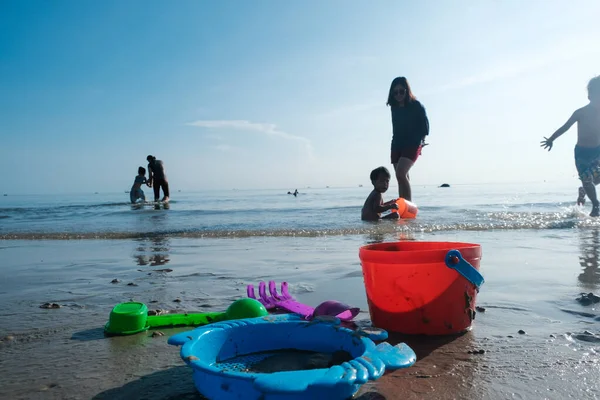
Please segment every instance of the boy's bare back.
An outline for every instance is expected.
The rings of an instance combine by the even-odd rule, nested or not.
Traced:
[[[572,117],[577,123],[578,138],[577,145],[583,147],[592,148],[600,146],[600,109],[589,104],[575,111]]]
[[[365,221],[375,221],[380,220],[381,214],[377,212],[377,208],[383,204],[382,194],[376,190],[373,190],[367,198],[363,206],[361,213],[361,219]]]

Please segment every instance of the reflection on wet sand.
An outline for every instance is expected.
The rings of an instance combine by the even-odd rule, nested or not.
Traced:
[[[154,266],[166,265],[170,261],[169,257],[170,245],[170,238],[163,236],[141,238],[134,240],[137,244],[133,257],[137,264],[141,266],[147,265]]]
[[[590,230],[582,230],[579,235],[580,237],[580,253],[579,260],[583,270],[579,276],[580,286],[587,290],[593,290],[597,289],[600,282],[599,260],[600,256],[600,230],[596,229]]]

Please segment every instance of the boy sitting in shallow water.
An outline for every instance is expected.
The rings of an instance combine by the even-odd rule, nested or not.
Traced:
[[[130,191],[130,200],[133,205],[139,198],[145,203],[145,195],[142,189],[141,190],[141,185],[147,182],[145,177],[146,171],[144,167],[138,167],[138,175],[134,178],[134,183]]]
[[[370,173],[370,178],[374,188],[364,203],[361,214],[361,219],[365,221],[376,221],[380,219],[398,219],[398,213],[390,213],[382,218],[381,213],[388,210],[398,208],[395,202],[395,199],[385,203],[383,202],[382,193],[384,193],[388,190],[390,178],[391,176],[388,170],[383,166],[375,169]]]
[[[544,137],[540,145],[550,151],[553,145],[553,141],[566,132],[577,121],[578,137],[574,152],[575,162],[579,177],[582,182],[583,191],[579,188],[579,197],[577,201],[578,204],[583,204],[585,200],[585,196],[582,192],[584,191],[592,202],[592,210],[589,216],[596,217],[600,216],[600,204],[598,200],[595,187],[600,181],[600,75],[590,80],[587,87],[588,93],[589,104],[575,111],[566,123],[561,127],[549,138]]]

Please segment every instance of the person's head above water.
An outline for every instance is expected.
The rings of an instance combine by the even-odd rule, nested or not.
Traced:
[[[411,103],[416,101],[416,98],[412,92],[410,85],[405,77],[396,77],[392,82],[389,90],[388,97],[386,105],[391,106],[397,106],[401,104]]]
[[[375,190],[381,193],[383,193],[387,191],[389,187],[389,183],[391,176],[389,171],[385,167],[381,166],[373,170],[370,175],[370,178]]]
[[[593,103],[600,104],[600,75],[598,75],[590,80],[587,86],[588,94],[588,99]]]
[[[145,176],[146,172],[146,169],[145,168],[140,166],[138,169],[138,175],[140,175]]]

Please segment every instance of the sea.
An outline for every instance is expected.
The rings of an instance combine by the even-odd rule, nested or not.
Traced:
[[[296,196],[290,195],[284,190],[243,190],[184,192],[175,193],[168,205],[149,202],[132,206],[126,193],[106,193],[59,195],[8,195],[0,198],[0,239],[128,239],[152,236],[199,238],[211,237],[284,236],[304,236],[308,237],[399,232],[483,231],[501,229],[511,230],[528,229],[564,229],[600,226],[595,219],[584,218],[585,212],[574,206],[578,191],[575,185],[530,184],[508,185],[457,185],[447,188],[428,186],[414,188],[416,202],[419,207],[418,219],[391,223],[367,223],[360,221],[360,210],[371,189],[367,187],[304,189]],[[392,188],[384,196],[385,200],[394,198]]]
[[[181,312],[224,311],[232,301],[246,296],[246,286],[264,281],[289,282],[291,292],[298,300],[314,306],[328,299],[360,306],[359,323],[369,325],[369,313],[358,250],[365,244],[400,240],[469,242],[482,245],[481,272],[486,280],[475,299],[481,308],[469,333],[449,338],[406,337],[391,333],[390,341],[407,343],[417,352],[418,362],[409,369],[389,373],[376,382],[364,385],[356,399],[491,399],[516,398],[529,399],[596,398],[600,396],[600,314],[597,302],[582,302],[582,294],[600,294],[600,219],[588,217],[591,205],[576,206],[577,182],[556,184],[548,182],[438,186],[413,186],[413,200],[419,208],[416,220],[361,222],[359,213],[371,187],[298,188],[298,197],[286,193],[295,189],[268,190],[173,191],[170,203],[129,204],[129,193],[107,193],[28,195],[0,194],[0,399],[204,399],[193,385],[192,372],[179,357],[179,349],[166,343],[169,336],[190,328],[161,329],[164,336],[147,333],[121,337],[104,337],[103,330],[113,305],[130,300],[143,302],[153,309]],[[391,187],[383,199],[393,199],[397,188]],[[46,303],[59,304],[59,309],[41,308]]]

